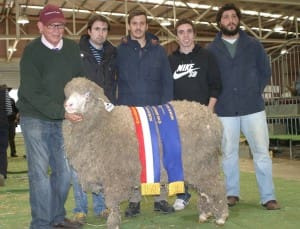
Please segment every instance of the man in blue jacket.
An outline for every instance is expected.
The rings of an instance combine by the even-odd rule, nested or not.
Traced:
[[[239,172],[239,148],[240,130],[245,136],[250,146],[253,155],[253,159],[260,196],[261,203],[267,210],[275,210],[280,208],[276,200],[272,176],[272,162],[269,155],[269,139],[263,98],[262,94],[271,76],[271,71],[268,58],[260,42],[248,35],[240,29],[241,12],[234,4],[225,4],[217,13],[216,20],[218,25],[221,30],[216,36],[213,42],[209,45],[209,49],[215,54],[220,69],[223,88],[215,107],[215,111],[220,118],[224,128],[222,144],[223,160],[223,168],[225,176],[228,204],[230,206],[234,206],[239,200],[240,193]]]
[[[117,78],[118,93],[117,104],[124,105],[142,106],[151,105],[157,105],[165,103],[169,101],[173,98],[173,85],[172,76],[167,56],[164,48],[160,45],[157,37],[147,31],[148,27],[146,13],[142,11],[133,11],[128,18],[130,35],[123,38],[122,41],[117,50],[117,62],[118,80]]]
[[[169,102],[173,97],[173,81],[171,71],[166,53],[163,47],[159,43],[158,39],[154,35],[147,32],[148,27],[147,16],[144,11],[132,11],[129,15],[128,20],[130,35],[123,38],[121,43],[117,49],[117,90],[118,92],[116,102],[119,105],[136,106],[159,105]],[[136,186],[129,201],[129,206],[125,212],[125,216],[128,217],[134,216],[140,213],[140,202],[141,198],[139,189]],[[174,212],[174,208],[167,203],[166,198],[166,191],[163,187],[161,196],[156,196],[154,201],[154,210],[164,213],[169,213]]]

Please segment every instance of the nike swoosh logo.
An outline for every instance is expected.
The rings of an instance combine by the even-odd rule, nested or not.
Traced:
[[[173,75],[174,80],[175,80],[179,79],[188,74],[190,74],[194,72],[196,70],[201,69],[199,68],[193,68],[195,69],[191,69],[189,70],[184,72],[178,73],[175,71]]]
[[[178,73],[175,71],[173,75],[174,80],[176,80],[183,77],[184,76],[190,73],[188,72],[184,72]]]

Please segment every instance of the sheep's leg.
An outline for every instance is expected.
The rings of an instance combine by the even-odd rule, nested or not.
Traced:
[[[215,221],[217,225],[224,225],[229,215],[228,207],[226,198],[226,194],[224,180],[222,179],[221,178],[220,174],[216,174],[218,175],[216,176],[213,188],[213,194],[212,192],[213,198],[212,211],[216,221]]]
[[[199,222],[202,223],[206,222],[208,219],[208,218],[212,216],[212,214],[210,210],[210,200],[209,196],[205,193],[198,190],[199,197],[198,206],[200,214],[199,217]]]
[[[118,229],[120,228],[121,220],[120,208],[119,205],[117,205],[113,207],[110,207],[110,213],[107,220],[107,228],[110,229]]]
[[[226,220],[228,217],[228,209],[224,185],[219,176],[218,174],[215,178],[216,179],[209,180],[205,182],[202,181],[201,186],[201,191],[199,190],[200,199],[199,204],[199,212],[200,210],[199,221],[201,223],[207,221],[209,217],[214,216],[216,220],[216,224],[220,225],[224,225]]]

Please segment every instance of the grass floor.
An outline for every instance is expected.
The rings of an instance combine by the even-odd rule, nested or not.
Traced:
[[[278,229],[296,229],[300,228],[300,182],[296,181],[279,178],[274,179],[277,197],[282,207],[280,211],[268,211],[259,205],[259,196],[254,174],[250,173],[241,173],[241,199],[238,205],[230,209],[230,215],[228,220],[222,228],[227,229],[247,228],[254,229]],[[21,229],[29,227],[30,219],[30,212],[28,187],[27,166],[26,161],[22,156],[24,151],[23,147],[22,138],[17,138],[18,158],[9,158],[8,178],[4,187],[0,187],[0,229]],[[170,228],[174,229],[220,228],[213,223],[213,219],[209,222],[202,224],[198,224],[198,214],[196,206],[197,200],[194,192],[190,203],[185,210],[168,215],[164,215],[153,212],[153,203],[152,198],[148,197],[143,199],[141,207],[142,213],[137,217],[129,219],[123,217],[121,229],[152,229],[161,228],[161,229]],[[85,229],[91,228],[105,228],[105,220],[97,218],[93,214],[92,207],[90,203],[87,223],[83,228]],[[68,217],[72,218],[72,209],[74,206],[73,193],[71,189],[66,205]],[[127,201],[120,206],[123,213],[128,203]],[[173,203],[175,197],[172,197],[168,200]]]

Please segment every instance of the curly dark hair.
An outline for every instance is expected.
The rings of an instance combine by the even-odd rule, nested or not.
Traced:
[[[220,24],[221,18],[224,12],[224,11],[233,10],[235,11],[239,19],[240,20],[241,20],[241,16],[242,17],[240,9],[237,7],[232,3],[228,3],[226,4],[219,8],[219,9],[216,15],[216,21],[219,28],[220,28]]]

